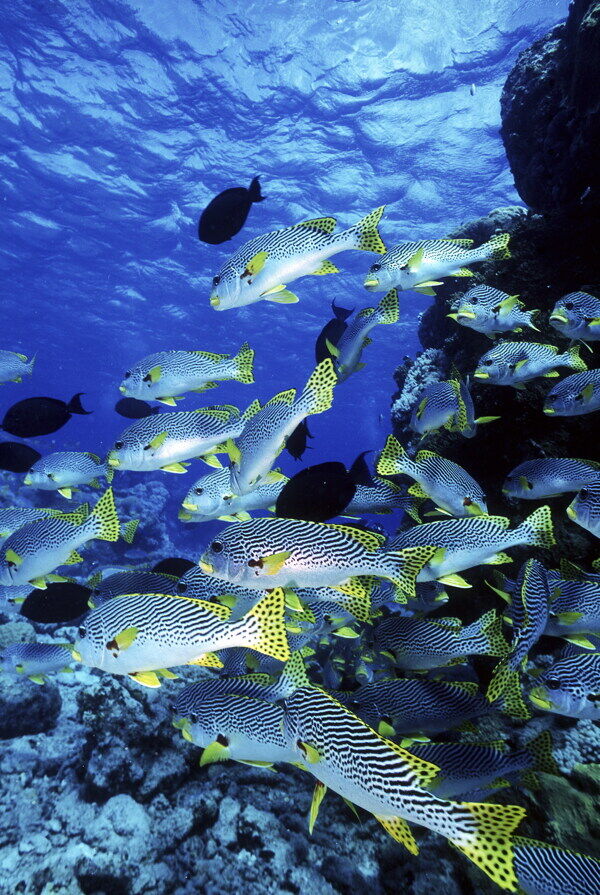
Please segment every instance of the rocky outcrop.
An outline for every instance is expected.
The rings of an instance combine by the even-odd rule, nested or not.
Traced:
[[[534,209],[542,211],[561,210],[584,214],[600,215],[600,166],[597,161],[600,138],[600,0],[574,0],[566,23],[557,26],[521,54],[507,80],[501,98],[502,136],[517,189],[525,202]]]

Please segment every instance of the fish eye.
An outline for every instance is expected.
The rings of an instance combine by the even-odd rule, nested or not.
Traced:
[[[47,478],[51,480],[55,479],[54,478],[54,474],[52,472],[48,472],[50,473],[47,473]]]
[[[580,499],[585,501],[587,499],[588,495],[588,490],[584,488],[579,491],[579,495],[578,495]]]
[[[126,371],[124,375],[124,379],[127,379],[131,377],[131,371]]]
[[[382,266],[380,263],[376,263],[371,266],[370,270],[373,272],[380,270]]]
[[[561,686],[560,681],[553,679],[549,679],[544,682],[544,686],[551,690],[556,690],[560,689]]]
[[[223,542],[216,540],[211,543],[210,547],[211,551],[215,553],[219,553],[223,551],[224,547],[224,546]]]
[[[583,391],[575,396],[575,400],[578,402],[582,402],[584,399]]]
[[[488,359],[483,362],[485,366],[491,366],[493,365],[493,361],[492,359]]]
[[[78,635],[83,638],[84,637],[86,636],[86,628],[83,626],[79,626],[78,629]]]
[[[474,304],[473,305],[478,303],[478,298],[475,296],[469,299],[470,304]]]
[[[574,303],[569,301],[564,304],[564,308],[568,310],[572,310],[574,307]]]
[[[213,277],[212,283],[213,287],[216,287],[220,282],[221,278],[218,274],[217,276]]]
[[[198,719],[198,714],[194,712],[190,712],[188,716],[190,722],[193,723],[197,723]]]
[[[118,441],[114,443],[114,448],[118,450],[124,447],[124,442],[122,441]]]
[[[401,265],[399,269],[403,271],[408,269],[409,266],[407,262],[406,264]]]
[[[179,593],[184,593],[187,591],[188,587],[187,583],[186,583],[179,581],[177,584],[177,589]]]
[[[201,495],[204,491],[205,490],[201,487],[198,487],[194,488],[194,493],[198,495]]]
[[[146,383],[151,384],[152,380],[152,378],[150,374],[149,373],[144,376],[142,381]]]

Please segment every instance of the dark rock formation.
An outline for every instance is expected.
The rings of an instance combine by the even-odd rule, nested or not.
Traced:
[[[0,682],[0,739],[9,739],[49,731],[55,726],[61,707],[61,699],[58,688],[54,682],[47,681],[43,686],[33,684],[25,677],[2,675]]]
[[[598,161],[598,147],[600,140],[600,0],[574,0],[566,23],[557,26],[520,55],[506,82],[501,99],[502,136],[517,189],[525,202],[536,210],[567,210],[576,214],[600,214],[600,165]]]

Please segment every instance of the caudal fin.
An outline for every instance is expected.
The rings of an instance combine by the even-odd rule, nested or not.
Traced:
[[[524,537],[523,543],[532,546],[547,548],[552,548],[556,543],[554,536],[552,520],[550,507],[547,505],[540,507],[519,525],[516,531]]]
[[[255,176],[252,180],[248,190],[250,201],[254,203],[263,201],[266,197],[261,194],[261,188],[259,180],[259,176]]]
[[[402,446],[393,435],[389,435],[377,463],[377,474],[390,476],[405,473],[412,464],[406,452]]]
[[[504,636],[502,629],[502,618],[497,614],[495,610],[490,610],[479,619],[480,628],[487,645],[485,654],[498,657],[505,657],[509,651],[509,645]]]
[[[575,345],[566,352],[567,357],[565,359],[569,366],[576,372],[585,372],[588,368],[586,363],[580,356],[580,345]]]
[[[353,248],[377,253],[381,254],[385,254],[386,248],[378,230],[378,225],[386,206],[384,205],[374,210],[359,221],[355,225],[344,232],[344,236],[353,242]]]
[[[287,639],[285,623],[285,597],[283,588],[277,588],[271,591],[248,612],[239,623],[244,626],[249,637],[246,645],[257,651],[284,662],[290,658],[290,651]]]
[[[76,393],[70,400],[66,408],[69,413],[73,414],[88,415],[92,413],[91,411],[86,411],[83,407],[80,400],[82,393]]]
[[[415,547],[406,548],[398,550],[382,551],[380,555],[380,575],[390,580],[395,585],[396,601],[406,603],[408,599],[416,596],[415,584],[417,576],[423,567],[433,556],[437,550],[436,546],[420,545]]]
[[[474,824],[474,830],[450,841],[503,890],[517,891],[518,882],[514,865],[515,859],[514,850],[513,833],[525,815],[525,809],[519,806],[482,803],[459,803],[460,807],[469,813]]]
[[[508,246],[510,238],[510,234],[506,233],[499,233],[501,234],[496,234],[489,239],[487,246],[490,251],[489,257],[497,260],[510,258],[511,256]]]
[[[234,359],[236,366],[236,380],[243,383],[248,384],[254,383],[253,369],[254,351],[246,341],[241,347]]]
[[[138,527],[140,523],[140,519],[133,519],[120,525],[120,532],[122,539],[126,541],[130,545],[133,541]]]
[[[120,524],[116,510],[112,488],[108,488],[99,500],[92,511],[85,524],[93,526],[94,538],[115,542],[119,539],[120,533]]]
[[[338,380],[332,361],[329,357],[319,363],[308,380],[305,387],[296,404],[297,408],[303,411],[305,415],[316,414],[329,410],[333,402],[333,391]]]

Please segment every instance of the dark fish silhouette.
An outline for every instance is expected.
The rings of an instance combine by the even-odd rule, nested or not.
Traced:
[[[346,320],[352,314],[354,309],[347,309],[336,306],[334,299],[331,305],[334,316],[324,327],[317,338],[315,345],[315,355],[317,364],[327,358],[332,356],[327,346],[327,341],[336,347],[339,340],[347,327]]]
[[[1,428],[12,435],[23,438],[40,436],[55,432],[67,423],[72,414],[87,415],[92,412],[86,411],[81,404],[80,398],[83,393],[76,393],[68,403],[58,399],[46,397],[35,397],[22,400],[11,406],[4,416]]]
[[[152,572],[180,577],[197,564],[185,558],[175,557],[170,557],[162,560],[151,569]]]
[[[319,522],[325,521],[342,513],[354,497],[357,484],[373,485],[372,478],[364,458],[367,451],[357,457],[349,471],[342,462],[335,461],[325,462],[303,469],[289,480],[282,490],[276,502],[275,514],[280,517]]]
[[[20,613],[31,621],[50,624],[65,623],[75,620],[89,610],[88,602],[92,591],[84,586],[71,581],[49,583],[45,590],[35,589],[27,596],[21,606]]]
[[[201,241],[211,244],[219,244],[230,239],[240,231],[245,222],[252,203],[263,201],[265,197],[261,196],[259,177],[254,177],[249,188],[239,187],[227,189],[212,199],[201,215],[198,227],[198,236]]]
[[[41,454],[39,452],[27,445],[19,442],[7,442],[0,443],[0,469],[18,473],[27,472],[35,462],[41,458]]]
[[[286,442],[286,448],[288,452],[293,458],[297,460],[301,459],[307,447],[307,438],[313,438],[307,427],[306,420],[303,420],[296,428],[288,438]]]
[[[142,401],[135,398],[123,398],[115,403],[115,411],[124,417],[132,419],[139,419],[159,412],[159,408]]]

